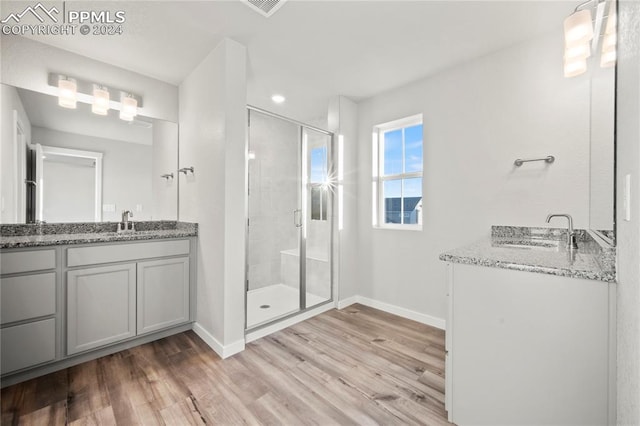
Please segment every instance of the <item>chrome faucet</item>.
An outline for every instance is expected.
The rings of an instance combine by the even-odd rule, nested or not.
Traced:
[[[135,227],[133,222],[131,222],[131,227],[129,227],[129,219],[133,217],[132,211],[128,210],[124,210],[122,213],[122,219],[121,223],[118,224],[118,228],[117,230],[120,234],[120,232],[124,232],[135,231]]]
[[[133,216],[132,212],[129,210],[124,210],[122,213],[122,221],[124,224],[128,224],[129,218],[132,218]]]
[[[550,223],[550,220],[554,217],[563,217],[567,218],[568,222],[568,232],[567,243],[569,248],[573,249],[577,249],[578,247],[576,239],[576,234],[573,228],[573,222],[572,217],[568,214],[549,214],[546,219],[546,223]]]

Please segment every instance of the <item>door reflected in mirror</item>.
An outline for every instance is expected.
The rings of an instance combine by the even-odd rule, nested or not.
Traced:
[[[90,105],[78,102],[77,109],[66,109],[58,106],[56,97],[2,84],[2,202],[1,223],[68,222],[119,222],[122,210],[131,210],[134,220],[177,220],[177,175],[178,127],[175,123],[138,116],[131,122],[120,120],[117,111],[111,109],[106,117],[92,114]]]

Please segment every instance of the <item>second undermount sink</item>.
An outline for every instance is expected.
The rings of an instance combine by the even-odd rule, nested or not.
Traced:
[[[508,240],[502,241],[498,240],[494,240],[493,246],[497,247],[501,247],[515,249],[531,250],[554,251],[559,251],[565,245],[560,242],[562,241],[554,240],[517,240],[519,241]]]

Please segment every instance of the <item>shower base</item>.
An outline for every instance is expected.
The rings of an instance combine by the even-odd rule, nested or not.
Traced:
[[[247,291],[247,328],[251,328],[261,324],[266,323],[295,312],[299,311],[299,289],[294,288],[283,284],[277,284]],[[329,299],[323,298],[308,292],[306,294],[306,303],[307,307],[312,307]]]

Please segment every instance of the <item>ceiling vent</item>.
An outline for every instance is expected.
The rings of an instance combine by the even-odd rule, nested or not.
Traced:
[[[244,2],[251,9],[257,12],[266,17],[270,17],[272,15],[284,4],[286,0],[247,0]]]

